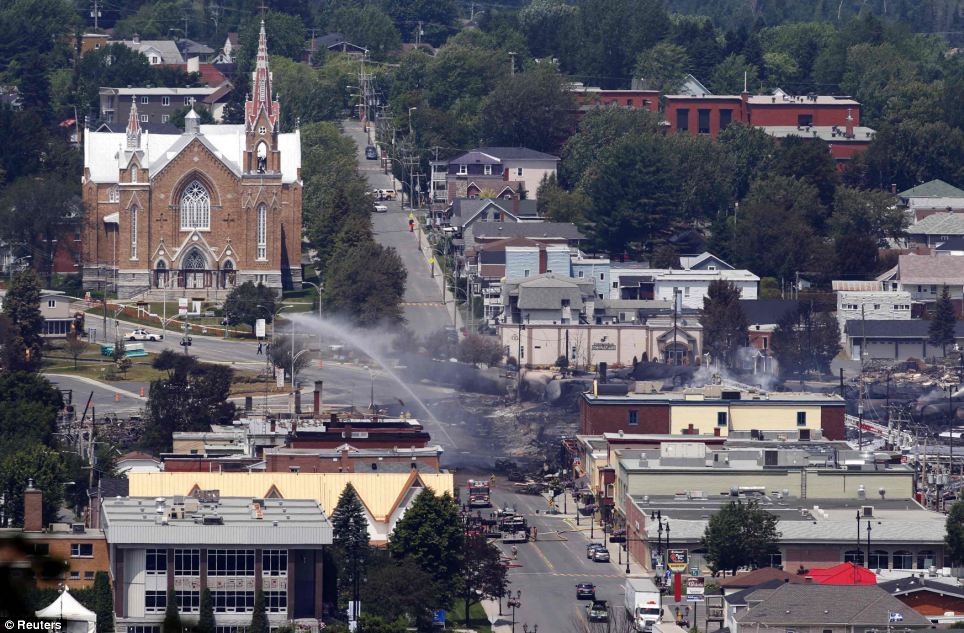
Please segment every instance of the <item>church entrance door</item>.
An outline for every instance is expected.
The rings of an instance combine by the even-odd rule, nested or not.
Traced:
[[[185,287],[189,289],[199,289],[208,287],[205,257],[196,248],[187,255],[183,261],[182,267],[185,281]]]

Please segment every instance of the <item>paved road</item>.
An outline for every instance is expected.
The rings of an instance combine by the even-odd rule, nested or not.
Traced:
[[[595,624],[588,626],[585,611],[586,601],[577,601],[575,595],[575,584],[588,581],[596,585],[597,599],[609,600],[614,620],[625,618],[623,606],[623,587],[626,575],[614,558],[611,563],[595,563],[586,558],[586,545],[590,542],[588,527],[584,519],[581,528],[574,526],[572,518],[544,514],[547,504],[542,496],[522,495],[495,488],[492,495],[494,507],[510,506],[527,517],[527,522],[538,529],[538,540],[516,545],[518,554],[515,567],[510,568],[511,592],[521,590],[521,607],[516,609],[517,632],[522,630],[521,623],[538,624],[540,630],[562,633],[580,633],[606,631],[605,625]],[[511,610],[506,609],[503,601],[503,616],[498,620],[507,625],[511,620]],[[594,542],[601,542],[603,534],[596,529]],[[501,546],[506,554],[511,556],[511,546]],[[616,554],[615,546],[610,546],[612,553]],[[570,499],[569,510],[575,508]]]
[[[444,327],[452,325],[452,317],[442,300],[442,289],[439,271],[436,266],[435,279],[431,275],[431,267],[427,260],[424,237],[422,241],[423,251],[418,249],[417,233],[410,233],[408,225],[409,210],[403,211],[399,201],[383,202],[388,208],[388,212],[372,214],[375,239],[381,244],[394,247],[399,254],[408,274],[404,302],[404,311],[409,327],[420,336],[436,333]],[[394,188],[401,191],[393,182],[392,176],[384,174],[379,161],[366,160],[364,154],[368,140],[360,122],[355,120],[343,121],[344,133],[357,143],[359,170],[366,178],[371,188]]]
[[[92,405],[96,408],[98,417],[114,413],[118,413],[127,415],[138,412],[144,405],[144,399],[139,396],[140,383],[125,383],[117,385],[87,380],[81,377],[59,374],[45,374],[51,383],[65,390],[72,390],[73,403],[76,408],[78,416],[82,413],[88,397],[93,393]],[[120,395],[120,401],[115,401],[115,395]]]

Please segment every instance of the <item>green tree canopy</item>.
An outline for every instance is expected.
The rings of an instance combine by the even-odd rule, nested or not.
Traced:
[[[575,102],[573,96],[565,87],[565,82],[556,69],[550,66],[540,65],[530,70],[507,77],[498,83],[483,104],[481,112],[482,132],[489,145],[498,146],[523,147],[544,152],[556,152],[570,135],[574,120]]]
[[[669,42],[660,42],[651,48],[642,52],[637,56],[634,71],[634,77],[640,80],[647,89],[658,90],[665,94],[675,94],[683,83],[690,66],[690,59],[685,48]]]
[[[945,356],[947,352],[947,346],[954,343],[956,339],[956,317],[952,301],[951,302],[948,286],[944,284],[940,296],[935,304],[929,325],[929,344],[941,347]]]
[[[778,325],[773,335],[771,349],[778,361],[780,373],[786,376],[794,375],[800,377],[811,371],[828,373],[830,363],[840,351],[840,335],[839,326],[836,319],[832,314],[824,312],[817,313],[809,306],[804,306],[797,313],[786,316]]]
[[[15,326],[16,337],[13,342],[15,353],[10,360],[12,365],[6,369],[34,371],[39,368],[42,360],[44,318],[39,310],[40,298],[40,284],[36,275],[30,269],[14,274],[3,304],[3,313]]]
[[[201,591],[199,610],[199,618],[196,627],[196,633],[216,633],[216,622],[213,607],[213,602],[210,589],[206,587]]]
[[[342,6],[333,11],[328,21],[328,29],[333,32],[342,33],[348,40],[369,50],[373,58],[382,59],[399,49],[401,45],[401,37],[390,17],[377,6],[372,4],[357,6]]]
[[[506,565],[502,563],[500,550],[483,535],[472,535],[464,537],[461,585],[461,596],[464,605],[465,627],[469,626],[470,605],[481,599],[496,599],[505,595],[509,584]]]
[[[113,633],[114,627],[113,591],[112,591],[108,574],[106,571],[96,571],[93,588],[94,600],[93,609],[97,617],[97,633]]]
[[[709,283],[707,296],[703,300],[703,307],[699,318],[703,331],[704,349],[710,352],[713,359],[728,367],[732,364],[736,350],[743,344],[747,336],[748,324],[747,319],[740,304],[740,290],[731,281],[715,280]]]
[[[274,317],[276,297],[274,291],[260,283],[256,286],[253,282],[247,281],[235,287],[225,299],[224,308],[225,318],[229,325],[246,324],[254,330],[257,319],[265,319],[267,323],[271,323]]]
[[[964,561],[964,501],[959,500],[954,502],[949,511],[946,522],[946,530],[945,541],[947,548],[948,558],[953,562],[959,563]]]
[[[32,444],[12,453],[6,453],[0,465],[0,478],[7,511],[5,515],[8,527],[23,525],[24,493],[29,480],[33,480],[35,489],[42,490],[43,526],[55,521],[64,498],[64,484],[67,479],[67,471],[62,458],[57,452],[39,444]]]
[[[464,558],[463,543],[464,535],[457,505],[449,493],[438,495],[430,488],[425,488],[416,498],[403,516],[397,523],[389,538],[389,550],[395,559],[410,559],[433,578],[436,585],[437,598],[434,604],[440,607],[450,605],[456,596],[460,595],[462,566]]]
[[[735,574],[740,567],[749,566],[754,568],[770,566],[770,555],[778,552],[776,542],[780,534],[777,529],[777,517],[760,507],[756,500],[738,500],[729,502],[711,516],[702,539],[702,544],[706,549],[706,555],[710,568],[714,575],[721,571],[730,571]]]
[[[396,323],[402,320],[401,300],[403,296],[407,274],[399,256],[394,248],[368,241],[344,252],[343,256],[333,258],[325,272],[325,286],[321,298],[323,309],[329,313],[349,318],[358,326],[369,327],[384,323]]]
[[[432,611],[436,603],[436,587],[434,578],[421,568],[413,558],[392,559],[382,551],[375,550],[371,553],[373,559],[361,590],[362,601],[368,613],[392,621],[403,618],[415,626],[426,626],[431,620]],[[405,591],[399,591],[398,587],[404,587]]]

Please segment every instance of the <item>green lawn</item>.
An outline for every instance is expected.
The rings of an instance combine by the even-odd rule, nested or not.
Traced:
[[[151,368],[152,356],[130,359],[134,362],[126,374],[120,372],[109,358],[100,355],[100,346],[96,344],[88,344],[86,350],[78,357],[76,366],[73,358],[63,347],[63,342],[55,342],[52,349],[45,350],[43,365],[44,370],[50,372],[84,376],[93,379],[107,381],[112,369],[115,375],[113,380],[124,381],[148,382],[163,377],[165,373]]]
[[[469,627],[479,633],[491,633],[491,626],[483,608],[480,603],[473,603],[470,607],[470,623]],[[458,599],[452,609],[447,612],[446,617],[448,628],[464,628],[464,602]]]

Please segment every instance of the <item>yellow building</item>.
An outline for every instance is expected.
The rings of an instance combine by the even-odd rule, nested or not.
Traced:
[[[133,497],[153,497],[190,496],[201,490],[218,490],[223,497],[278,498],[289,499],[310,499],[318,501],[329,517],[334,510],[340,495],[349,483],[354,487],[366,510],[372,543],[384,543],[397,522],[422,490],[430,487],[437,493],[454,493],[454,477],[451,473],[431,474],[413,472],[407,473],[284,473],[240,472],[218,473],[166,472],[133,472],[129,474],[129,495]]]

